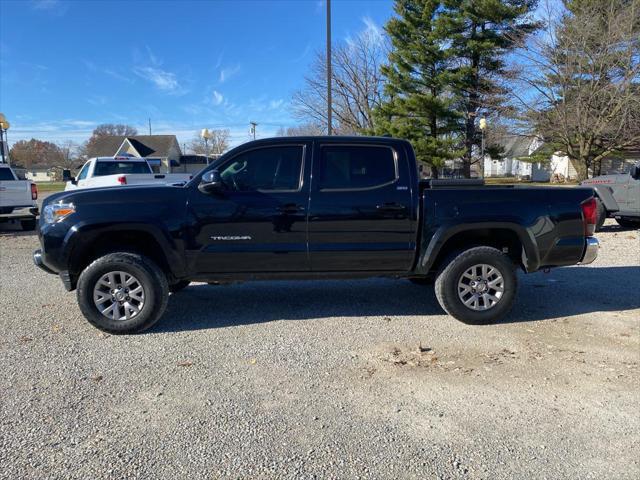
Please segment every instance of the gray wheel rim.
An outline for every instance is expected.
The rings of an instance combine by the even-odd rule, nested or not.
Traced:
[[[499,303],[503,296],[505,287],[503,275],[496,267],[486,264],[476,264],[464,271],[460,277],[458,283],[458,296],[462,303],[468,308],[475,311],[485,311],[493,308]]]
[[[121,271],[113,271],[105,274],[96,282],[93,293],[93,300],[96,307],[102,315],[111,320],[122,321],[129,320],[137,316],[143,309],[145,302],[145,292],[143,287],[139,280],[133,275],[127,272]]]

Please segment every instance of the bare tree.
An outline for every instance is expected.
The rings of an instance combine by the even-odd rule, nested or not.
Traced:
[[[566,10],[560,14],[547,6],[547,19],[548,29],[542,36],[523,45],[517,62],[521,67],[518,79],[527,88],[513,90],[513,94],[523,111],[525,120],[533,131],[542,137],[547,144],[564,153],[572,160],[581,179],[587,178],[590,170],[608,155],[640,145],[640,0],[612,0],[599,2],[565,2]]]
[[[380,66],[386,56],[386,43],[380,34],[369,29],[363,32],[356,37],[332,47],[332,111],[335,124],[333,128],[338,134],[350,134],[367,132],[373,128],[373,109],[379,104],[382,93],[382,77],[380,73]],[[318,52],[310,68],[310,72],[305,78],[305,86],[293,95],[293,113],[296,118],[307,124],[320,125],[326,133],[327,126],[327,108],[326,53]]]
[[[228,150],[230,142],[230,131],[227,129],[214,129],[209,131],[212,137],[208,142],[208,154],[213,155],[219,155]],[[204,139],[200,136],[200,132],[196,132],[193,138],[188,145],[188,149],[191,153],[203,155],[207,153],[207,150]]]
[[[80,162],[78,158],[79,158],[80,146],[75,142],[71,140],[67,140],[58,143],[58,147],[60,151],[61,157],[61,161],[59,166],[66,169],[73,169]]]
[[[326,126],[324,127],[321,125],[310,123],[307,123],[299,125],[285,128],[280,126],[275,136],[314,136],[323,135],[326,130]]]

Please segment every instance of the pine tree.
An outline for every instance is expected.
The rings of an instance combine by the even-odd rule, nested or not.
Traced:
[[[537,4],[537,0],[443,0],[435,22],[435,34],[446,48],[446,56],[449,60],[448,81],[450,91],[455,100],[455,107],[463,119],[463,128],[461,132],[464,138],[463,167],[463,176],[470,177],[470,170],[473,163],[473,148],[479,144],[479,133],[477,127],[478,118],[500,111],[507,102],[504,96],[507,92],[502,86],[506,70],[505,56],[511,51],[527,36],[538,28],[539,24],[531,20],[530,15]]]
[[[459,157],[463,152],[458,149],[461,116],[454,108],[453,99],[447,92],[449,58],[435,23],[441,4],[439,0],[397,0],[395,4],[396,17],[392,18],[385,27],[391,41],[391,48],[387,63],[381,70],[386,79],[385,88],[385,99],[374,113],[375,134],[387,134],[408,139],[412,142],[418,160],[431,166],[432,175],[436,177],[445,160]]]

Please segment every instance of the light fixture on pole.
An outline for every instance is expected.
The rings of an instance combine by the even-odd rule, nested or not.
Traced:
[[[480,166],[482,173],[483,178],[484,176],[484,160],[485,154],[484,156],[485,144],[485,133],[484,133],[487,127],[487,122],[485,117],[482,117],[479,122],[479,127],[481,131],[481,157]]]
[[[6,163],[6,154],[8,154],[8,148],[6,145],[6,136],[7,130],[11,127],[9,122],[4,115],[5,114],[0,113],[0,146],[2,163]]]
[[[256,138],[256,128],[258,124],[255,122],[251,121],[250,124],[250,136],[251,134],[254,141]]]
[[[203,129],[202,129],[200,134],[201,138],[203,138],[205,142],[205,151],[206,163],[208,166],[209,162],[209,157],[208,153],[209,151],[208,142],[213,136],[210,131],[206,128],[205,128]]]

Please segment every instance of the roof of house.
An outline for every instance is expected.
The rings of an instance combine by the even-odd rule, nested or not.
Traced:
[[[506,158],[516,158],[530,155],[529,154],[529,149],[532,143],[535,139],[535,137],[516,135],[510,135],[504,137],[500,144],[504,150],[503,157]]]
[[[131,144],[142,157],[153,156],[165,157],[169,155],[170,148],[177,142],[176,135],[138,135],[134,136],[105,136],[97,138],[92,148],[94,156],[111,156],[115,155],[125,139],[128,139]]]

